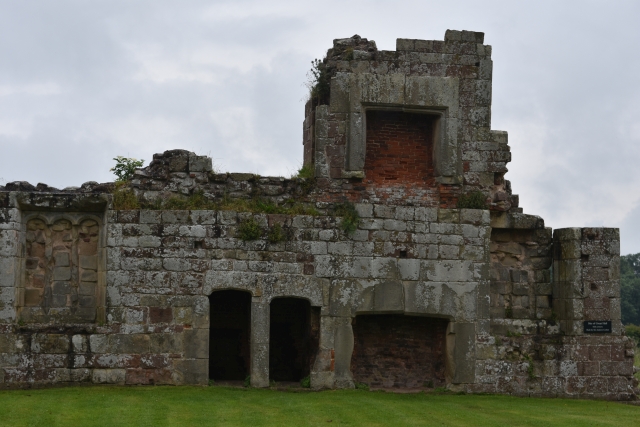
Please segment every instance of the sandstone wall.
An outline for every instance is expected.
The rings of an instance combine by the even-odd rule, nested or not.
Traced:
[[[444,41],[398,40],[396,51],[378,51],[374,42],[358,37],[335,40],[323,64],[331,90],[307,103],[303,138],[305,164],[315,171],[314,179],[269,177],[215,172],[210,158],[178,149],[155,155],[149,166],[138,170],[126,187],[90,182],[61,190],[17,181],[0,188],[0,387],[22,387],[81,382],[120,384],[205,384],[209,381],[210,333],[209,295],[222,289],[250,293],[249,372],[252,386],[269,385],[270,305],[275,298],[303,298],[311,304],[313,343],[307,355],[312,388],[354,387],[354,381],[367,381],[376,386],[430,387],[442,384],[459,391],[634,400],[633,347],[620,324],[619,237],[618,229],[586,228],[551,230],[540,217],[524,214],[504,175],[510,156],[506,133],[490,129],[491,47],[483,44],[483,33],[448,31]],[[457,209],[459,200],[477,190],[486,198],[486,209]],[[359,218],[354,231],[345,230],[338,208],[352,204]],[[586,321],[610,322],[611,330],[594,333],[584,330]],[[372,314],[383,323],[359,330],[352,323]],[[139,209],[125,209],[113,201],[124,194],[143,206]],[[261,230],[255,238],[241,238],[240,229],[250,222]],[[419,324],[436,324],[440,331],[423,340]],[[271,209],[289,207],[288,214],[254,213],[268,205]],[[384,348],[386,328],[396,328],[392,347]],[[199,199],[206,209],[188,207],[187,201]],[[168,209],[170,200],[184,209]]]

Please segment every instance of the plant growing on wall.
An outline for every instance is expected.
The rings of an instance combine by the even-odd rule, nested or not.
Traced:
[[[303,165],[300,169],[299,168],[295,177],[309,179],[314,178],[314,173],[313,166],[311,165]]]
[[[358,213],[353,204],[349,202],[343,202],[335,205],[333,209],[334,215],[342,218],[340,226],[345,233],[349,235],[353,233],[357,228],[360,223],[360,218]]]
[[[330,82],[330,78],[328,74],[323,60],[315,59],[311,61],[312,67],[308,74],[308,79],[307,86],[310,92],[310,98],[314,104],[318,105],[329,104]]]
[[[254,218],[250,218],[241,222],[238,228],[238,236],[241,240],[248,241],[259,239],[262,236],[263,230]]]
[[[116,160],[116,165],[110,169],[117,177],[117,181],[127,181],[131,180],[136,169],[142,167],[144,163],[144,160],[140,160],[133,158],[126,158],[122,156],[118,156],[112,160]]]
[[[480,191],[476,190],[462,195],[458,198],[457,207],[460,209],[487,209],[486,196]]]
[[[271,243],[273,244],[286,240],[286,234],[284,230],[280,224],[276,224],[270,228],[267,235],[267,240]]]

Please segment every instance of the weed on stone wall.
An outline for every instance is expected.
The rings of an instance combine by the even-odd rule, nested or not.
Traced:
[[[346,48],[343,54],[343,56],[344,60],[349,61],[353,60],[354,58],[354,51],[353,47],[350,47]]]
[[[309,95],[314,105],[325,105],[329,103],[330,87],[330,78],[323,60],[315,59],[311,61],[312,67],[308,74],[308,80],[307,85],[309,89],[310,93]]]
[[[297,215],[320,215],[319,211],[313,207],[290,198],[281,204],[277,204],[270,200],[257,197],[246,199],[232,198],[226,195],[217,200],[210,200],[202,190],[194,191],[190,196],[174,195],[165,200],[160,198],[156,199],[152,202],[142,201],[138,201],[138,208],[153,210],[211,210],[244,212],[274,214]],[[114,204],[114,209],[136,209],[131,207],[119,207],[122,206],[132,206],[134,196],[130,189],[127,197],[130,204]]]
[[[178,210],[212,210],[216,208],[216,204],[210,201],[205,195],[203,191],[196,191],[187,197],[176,196],[172,196],[161,205],[161,209]]]
[[[524,354],[523,356],[524,358],[527,362],[528,363],[527,370],[528,379],[532,381],[536,379],[537,378],[535,374],[534,373],[534,365],[532,357],[528,354]]]
[[[299,168],[295,177],[300,178],[310,179],[314,178],[314,169],[312,165],[304,165],[300,168]]]
[[[113,199],[113,208],[117,210],[123,210],[140,209],[140,203],[138,198],[133,191],[133,190],[128,187],[126,181],[120,181],[115,183],[114,189],[112,193]]]
[[[241,222],[238,228],[237,233],[238,238],[245,241],[250,241],[259,239],[263,235],[263,230],[254,218],[250,218]]]
[[[505,310],[505,318],[509,319],[513,318],[513,309],[510,307],[506,307]]]
[[[487,209],[486,196],[480,191],[474,191],[462,195],[458,198],[457,207],[460,209]]]
[[[284,230],[280,224],[276,224],[270,228],[267,235],[267,240],[271,243],[273,244],[286,240],[287,236]]]
[[[348,235],[352,234],[357,228],[360,223],[360,218],[358,213],[353,204],[349,202],[345,202],[343,203],[339,203],[334,206],[332,210],[333,215],[343,218],[342,219],[340,226],[344,233]]]

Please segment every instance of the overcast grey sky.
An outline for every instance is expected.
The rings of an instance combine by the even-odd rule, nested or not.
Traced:
[[[603,226],[621,227],[623,254],[640,252],[640,24],[640,2],[636,1],[386,1],[270,1],[0,0],[0,183],[21,180],[61,187],[92,181],[111,181],[112,158],[119,155],[150,160],[153,153],[180,147],[211,156],[220,170],[290,176],[302,161],[302,126],[306,75],[312,59],[322,57],[334,39],[357,34],[376,41],[379,49],[394,50],[396,38],[443,39],[445,29],[485,31],[485,43],[493,46],[494,73],[492,128],[508,131],[513,158],[508,175],[526,213],[541,215],[550,227]]]

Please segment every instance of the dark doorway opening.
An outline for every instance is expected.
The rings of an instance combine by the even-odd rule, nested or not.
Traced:
[[[250,373],[250,328],[251,296],[248,292],[229,290],[213,292],[209,297],[210,303],[210,340],[209,363],[209,378],[216,380],[244,380]]]
[[[270,332],[269,365],[270,379],[277,381],[299,381],[310,374],[310,369],[314,362],[319,343],[319,318],[320,311],[318,307],[311,307],[307,300],[296,298],[277,298],[270,303]]]
[[[396,388],[430,388],[445,385],[446,357],[446,330],[448,321],[444,319],[399,315],[358,315],[353,322],[354,344],[351,366],[354,381],[367,384],[371,387]]]

